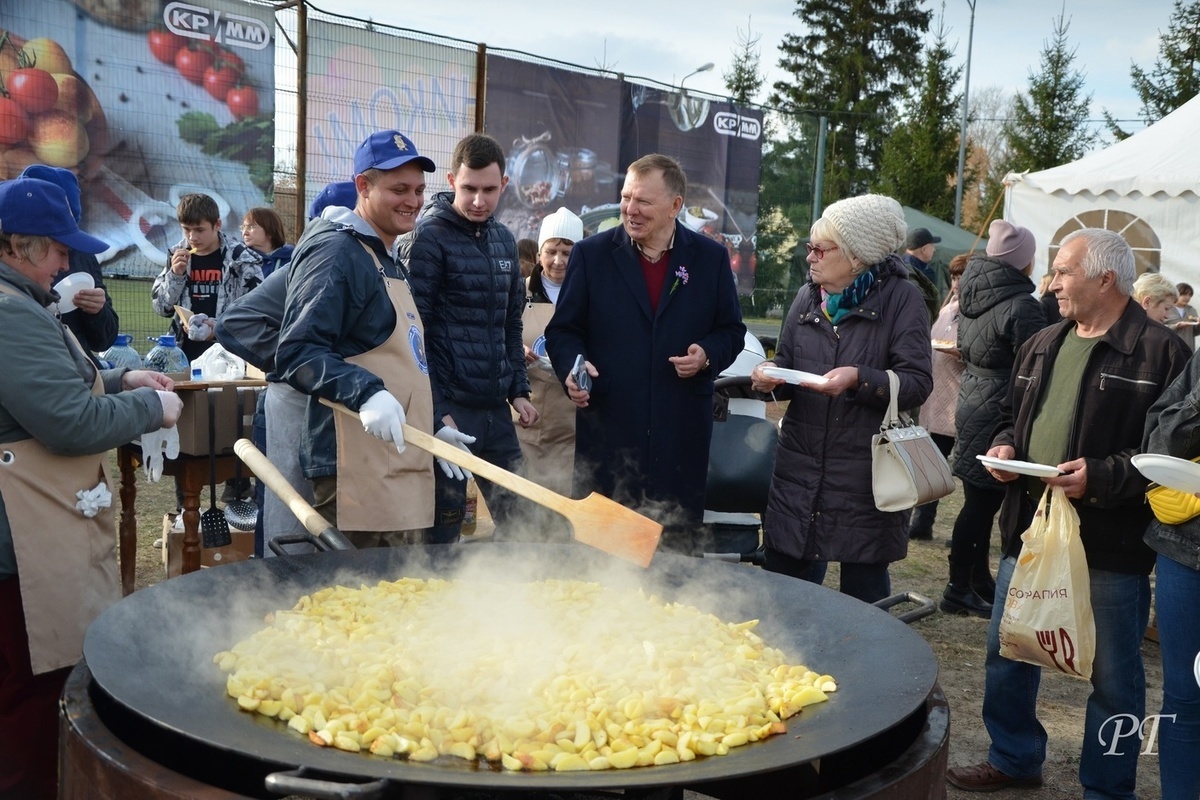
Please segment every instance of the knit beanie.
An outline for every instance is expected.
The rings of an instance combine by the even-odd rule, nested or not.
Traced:
[[[1002,219],[996,219],[989,226],[989,239],[986,249],[987,255],[1002,261],[1021,271],[1033,262],[1036,249],[1036,243],[1032,232],[1026,228],[1014,225]]]
[[[896,252],[905,242],[907,226],[901,205],[893,198],[876,194],[868,194],[837,201],[826,208],[822,216],[835,227],[841,239],[851,254],[868,266],[872,266],[885,260],[888,255]]]
[[[581,218],[565,207],[561,207],[553,213],[547,216],[542,220],[538,240],[538,248],[539,252],[546,241],[550,239],[564,239],[573,243],[583,239],[583,224]]]

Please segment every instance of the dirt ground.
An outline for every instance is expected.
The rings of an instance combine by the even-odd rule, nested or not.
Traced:
[[[989,741],[980,716],[984,679],[983,669],[986,620],[939,613],[912,624],[933,648],[939,662],[939,680],[951,706],[951,736],[949,762],[951,766],[972,764],[986,759]],[[1005,791],[989,795],[999,800],[1048,800],[1052,798],[1078,798],[1081,794],[1077,774],[1085,705],[1091,687],[1083,681],[1045,672],[1041,683],[1039,713],[1050,738],[1044,773],[1045,787],[1040,790]],[[893,591],[910,591],[938,600],[947,580],[946,542],[961,504],[961,493],[957,492],[941,502],[932,542],[912,542],[907,559],[892,565]],[[137,556],[137,589],[166,578],[161,553],[153,545],[161,534],[163,514],[174,507],[173,484],[169,478],[150,485],[139,471],[137,506],[139,526]],[[1162,674],[1158,644],[1148,639],[1142,643],[1147,673],[1147,711],[1154,714],[1161,706]],[[1138,796],[1147,800],[1160,797],[1157,747],[1139,759]],[[976,795],[947,787],[948,800],[965,800]],[[478,535],[486,535],[488,523],[483,503]],[[994,572],[998,557],[998,534],[993,533],[992,562]],[[837,566],[832,567],[825,585],[837,587]],[[202,508],[207,507],[207,489],[202,499]]]

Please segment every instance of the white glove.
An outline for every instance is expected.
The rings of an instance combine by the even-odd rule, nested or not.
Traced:
[[[162,421],[161,423],[163,428],[171,428],[175,426],[182,412],[183,404],[181,397],[176,392],[169,392],[162,390],[156,390],[158,396],[163,409]]]
[[[215,322],[207,315],[199,313],[192,316],[189,320],[187,326],[187,335],[190,340],[195,341],[206,341],[213,338],[215,330]]]
[[[141,438],[141,446],[143,457],[143,463],[148,482],[157,482],[161,477],[163,472],[164,456],[173,459],[178,457],[180,450],[179,436],[177,427],[170,427],[143,434]]]
[[[406,419],[404,409],[398,400],[385,389],[371,396],[359,409],[359,415],[365,431],[381,440],[394,443],[399,453],[403,453],[405,449],[402,426]]]
[[[475,442],[476,438],[449,426],[444,426],[435,434],[436,438],[459,448],[465,452],[471,453],[467,445]],[[468,470],[441,458],[435,458],[436,463],[447,477],[462,481],[473,477],[472,473]]]
[[[76,507],[86,518],[94,518],[101,508],[111,507],[112,501],[112,495],[106,484],[102,480],[93,489],[76,491],[77,502]]]

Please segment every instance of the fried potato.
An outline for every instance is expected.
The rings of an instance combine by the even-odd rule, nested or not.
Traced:
[[[406,579],[357,588],[330,586],[301,598],[292,609],[268,615],[266,627],[212,659],[226,675],[226,691],[242,710],[274,718],[319,746],[427,762],[444,756],[493,762],[509,770],[600,770],[669,764],[728,753],[730,749],[786,732],[785,720],[838,690],[834,677],[788,662],[756,634],[757,620],[728,623],[695,608],[590,582],[558,580],[516,584]]]

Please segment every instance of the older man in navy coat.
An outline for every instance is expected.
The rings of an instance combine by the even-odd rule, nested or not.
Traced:
[[[621,195],[622,227],[588,237],[574,245],[555,313],[546,329],[547,351],[555,371],[577,408],[574,493],[579,497],[594,491],[642,511],[665,525],[664,545],[689,553],[693,532],[702,521],[712,420],[713,381],[717,374],[731,363],[743,347],[745,333],[727,248],[682,226],[676,219],[686,194],[686,177],[675,159],[657,154],[643,157],[629,166]],[[571,373],[579,354],[592,381],[590,391],[581,390]]]

